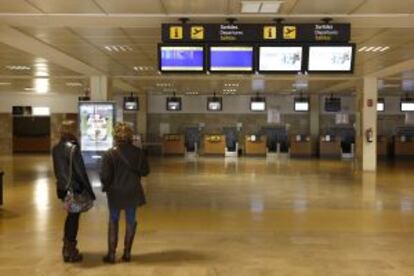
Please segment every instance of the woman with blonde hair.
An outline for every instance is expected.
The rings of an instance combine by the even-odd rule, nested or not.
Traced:
[[[149,175],[149,166],[146,158],[142,150],[132,144],[133,132],[130,126],[125,123],[118,123],[115,127],[114,131],[115,147],[106,152],[103,158],[100,175],[103,186],[103,190],[107,195],[109,211],[108,240],[108,254],[102,259],[106,263],[115,263],[117,243],[118,243],[118,231],[119,219],[121,210],[125,210],[126,222],[126,230],[124,240],[124,251],[122,259],[125,263],[131,261],[131,250],[137,226],[136,217],[136,208],[145,204],[145,197],[141,182],[141,177]]]

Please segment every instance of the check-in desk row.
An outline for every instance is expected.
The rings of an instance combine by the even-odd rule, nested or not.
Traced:
[[[260,136],[256,135],[246,135],[244,138],[243,149],[243,153],[248,156],[265,156],[270,153],[290,153],[290,157],[311,157],[313,154],[311,140],[309,136],[301,135],[292,136],[289,142],[291,146],[278,143],[273,147],[269,148],[268,140],[265,135]],[[202,155],[212,155],[233,156],[237,156],[239,152],[239,143],[232,141],[226,141],[226,136],[222,134],[209,134],[203,136],[202,145],[199,151]],[[184,155],[187,151],[184,135],[176,134],[166,134],[163,138],[163,155]],[[197,148],[196,144],[193,148]]]

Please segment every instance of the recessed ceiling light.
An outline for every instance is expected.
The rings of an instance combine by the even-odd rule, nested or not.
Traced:
[[[154,70],[154,67],[150,66],[135,66],[132,68],[136,71],[150,71]]]
[[[79,82],[66,82],[66,86],[73,87],[79,87],[83,86],[83,84]]]
[[[26,91],[35,91],[35,88],[31,87],[27,87],[23,89]]]
[[[133,48],[127,45],[105,45],[104,48],[109,52],[132,52],[133,50]]]
[[[279,12],[280,8],[281,5],[283,1],[242,1],[241,4],[241,13],[275,13]]]
[[[241,4],[241,13],[258,13],[262,4],[261,2],[257,1],[242,1]]]
[[[12,70],[18,71],[31,70],[31,67],[23,65],[10,65],[6,66],[7,69]]]
[[[383,52],[391,48],[388,46],[364,46],[362,47],[357,51],[360,52]]]
[[[260,13],[278,13],[282,2],[280,1],[265,1],[267,2],[262,2]]]

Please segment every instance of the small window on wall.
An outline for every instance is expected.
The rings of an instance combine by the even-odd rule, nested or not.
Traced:
[[[50,108],[48,107],[33,107],[32,110],[32,115],[35,116],[50,116],[51,112],[50,113]]]

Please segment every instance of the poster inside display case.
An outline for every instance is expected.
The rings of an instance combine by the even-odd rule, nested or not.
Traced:
[[[116,120],[116,110],[115,103],[109,102],[81,102],[79,105],[80,138],[81,148],[83,152],[100,152],[105,151],[113,147],[114,141],[113,134],[112,134],[114,125]]]

